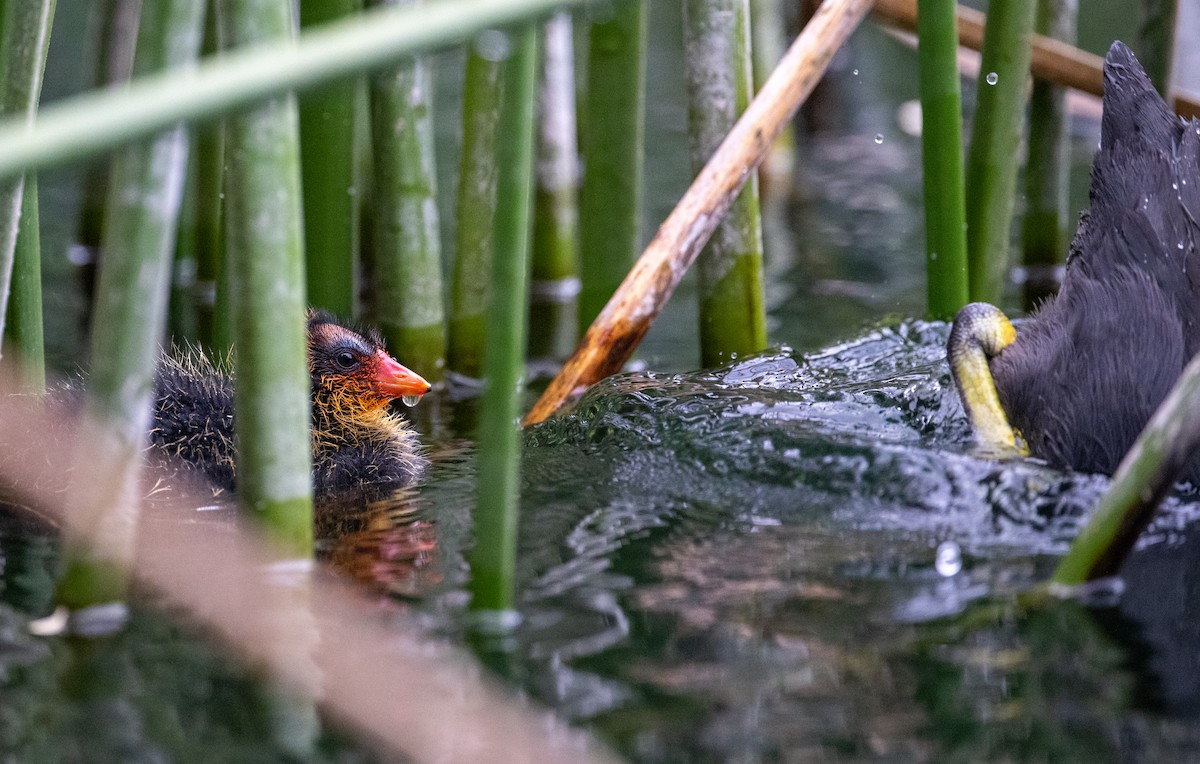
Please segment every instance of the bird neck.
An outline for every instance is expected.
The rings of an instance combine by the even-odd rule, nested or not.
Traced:
[[[386,403],[365,402],[358,396],[340,394],[336,391],[319,391],[314,395],[313,408],[313,430],[314,446],[326,445],[336,447],[346,445],[379,444],[404,441],[409,430],[407,422],[401,417],[391,413]]]
[[[1016,331],[1006,316],[994,306],[983,303],[972,303],[962,309],[956,317],[947,346],[947,356],[956,387],[971,424],[977,445],[986,451],[1003,455],[1028,455],[1028,448],[1019,432],[1012,427],[1001,404],[988,361],[1016,340]]]

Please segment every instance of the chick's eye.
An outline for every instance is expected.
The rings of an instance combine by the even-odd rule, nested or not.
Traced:
[[[334,355],[334,361],[339,368],[348,370],[354,368],[357,364],[357,359],[354,353],[348,350],[344,350]]]

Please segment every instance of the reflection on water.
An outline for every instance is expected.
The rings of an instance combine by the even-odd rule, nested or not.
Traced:
[[[364,503],[348,501],[330,502],[318,507],[315,516],[318,557],[336,570],[371,588],[400,597],[420,597],[438,585],[443,577],[437,564],[438,542],[436,522],[422,513],[420,497],[416,490],[405,488],[388,497]]]

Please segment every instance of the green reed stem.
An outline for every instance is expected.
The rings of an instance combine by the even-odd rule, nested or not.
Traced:
[[[178,126],[147,143],[126,149],[114,160],[103,242],[105,256],[101,265],[93,315],[89,390],[67,504],[71,518],[58,594],[61,603],[74,609],[122,599],[141,490],[138,484],[139,464],[151,421],[154,372],[166,319],[171,260],[187,162],[187,130]],[[134,66],[136,74],[194,65],[199,50],[202,6],[189,0],[144,1]]]
[[[222,185],[224,164],[223,141],[223,123],[218,122],[190,129],[189,164],[178,230],[169,317],[169,330],[173,341],[185,340],[207,350],[211,358],[224,359],[229,357],[232,339],[228,311],[224,311],[225,344],[215,342],[217,287],[224,259],[224,247]],[[205,13],[201,56],[211,56],[221,50],[216,13]]]
[[[946,320],[951,318],[968,302],[968,273],[962,141],[962,116],[960,82],[957,64],[958,40],[955,17],[956,2],[952,0],[922,0],[918,7],[918,26],[922,123],[922,148],[926,242],[927,303],[929,317]]]
[[[643,181],[647,0],[615,0],[605,5],[606,19],[591,23],[589,34],[588,76],[583,125],[584,180],[580,192],[580,255],[582,278],[579,313],[580,326],[590,325],[628,272],[640,251],[640,228]]]
[[[514,607],[516,545],[519,502],[520,441],[519,436],[520,399],[524,366],[532,186],[535,96],[537,80],[537,27],[532,24],[512,34],[513,53],[506,65],[504,101],[499,132],[506,138],[499,147],[497,180],[496,253],[492,269],[494,286],[489,305],[488,341],[484,356],[485,387],[480,418],[475,543],[471,553],[473,610],[502,611]]]
[[[432,113],[432,73],[427,58],[417,56],[392,69],[377,73],[369,79],[375,163],[374,195],[375,253],[372,261],[374,281],[374,318],[392,350],[404,359],[404,363],[432,382],[441,378],[446,359],[446,339]],[[420,0],[371,0],[380,4],[403,5],[420,4]]]
[[[1031,37],[1037,0],[1013,0],[990,5],[983,48],[976,107],[966,171],[967,207],[967,246],[969,261],[970,300],[998,303],[1002,295],[1010,262],[1009,251],[1015,186],[1019,167],[1013,158],[1017,156],[1025,120],[1025,104],[1031,49]]]
[[[54,11],[54,0],[4,0],[0,8],[0,113],[26,128],[33,119],[40,95],[45,58]],[[0,337],[3,335],[13,271],[19,226],[22,213],[24,178],[15,174],[0,183]]]
[[[751,50],[755,91],[762,86],[783,57],[786,41],[790,39],[787,30],[787,14],[784,8],[784,0],[750,0],[751,37],[752,41]],[[794,129],[786,129],[779,134],[774,143],[770,154],[759,167],[759,177],[768,189],[776,187],[783,188],[794,182],[793,173],[795,164],[796,136]],[[766,212],[768,226],[782,216]],[[774,194],[781,204],[785,203],[782,194]],[[765,197],[771,194],[761,194]]]
[[[761,222],[759,207],[757,175],[752,173],[699,258],[701,363],[708,367],[763,349],[766,343]],[[685,5],[685,45],[689,98],[689,126],[693,172],[699,173],[746,108],[753,92],[748,0],[686,0]]]
[[[493,238],[496,210],[496,165],[497,137],[503,85],[502,78],[504,64],[485,38],[468,47],[464,84],[462,146],[456,204],[456,248],[451,280],[448,367],[451,371],[466,378],[477,379],[483,376],[482,364],[493,247]]]
[[[350,318],[356,314],[356,272],[359,249],[360,178],[356,153],[355,110],[362,83],[354,78],[325,85],[304,95],[299,103],[302,181],[308,296],[311,304]],[[352,15],[363,7],[361,0],[305,0],[299,4],[301,29],[306,30]]]
[[[786,16],[783,6],[782,0],[750,0],[750,10],[752,43],[751,50],[754,79],[756,91],[769,76],[782,57],[784,50]]]
[[[221,119],[195,127],[198,180],[198,209],[197,298],[200,308],[200,332],[206,344],[217,358],[231,358],[234,341],[233,313],[226,242],[225,198],[226,120]],[[210,23],[206,24],[205,51],[228,51],[232,44],[224,38],[216,13],[209,13]]]
[[[1028,152],[1025,184],[1026,208],[1023,217],[1022,242],[1025,272],[1024,301],[1026,309],[1032,309],[1058,290],[1057,270],[1065,260],[1069,215],[1070,138],[1065,110],[1065,88],[1035,79],[1030,97]],[[1035,30],[1040,33],[1074,45],[1078,0],[1039,0]]]
[[[544,25],[543,68],[538,102],[540,106],[537,152],[530,296],[530,333],[528,353],[530,358],[562,360],[574,349],[577,337],[577,309],[579,285],[578,247],[578,161],[572,20],[568,14],[559,14]]]
[[[21,388],[26,392],[38,394],[44,391],[46,382],[42,304],[40,236],[37,176],[29,175],[26,179],[23,195],[23,202],[15,251],[8,321],[5,328],[6,336],[18,357]]]
[[[98,89],[128,81],[131,75],[137,34],[140,0],[98,0],[91,5],[89,17],[89,32],[95,52],[95,64],[93,68],[92,87]],[[111,159],[106,156],[92,160],[86,169],[82,183],[80,207],[75,243],[86,249],[93,260],[85,267],[85,280],[90,290],[94,291],[94,273],[103,231],[104,215],[110,183]]]
[[[227,251],[235,334],[238,495],[291,555],[310,556],[312,552],[312,521],[309,378],[306,358],[304,278],[298,131],[295,97],[286,94],[228,119],[226,189]],[[219,0],[223,39],[236,46],[292,38],[291,0]]]
[[[173,314],[185,313],[197,344],[208,349],[214,358],[226,358],[232,346],[232,329],[226,289],[217,289],[224,270],[224,222],[223,217],[224,125],[218,122],[192,128],[192,150],[177,247],[176,284],[172,308]],[[220,49],[215,13],[208,13],[206,19],[202,51],[207,55]],[[174,305],[176,300],[186,305],[186,310]]]

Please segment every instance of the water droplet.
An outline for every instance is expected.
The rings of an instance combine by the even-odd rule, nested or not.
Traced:
[[[998,74],[995,72],[989,72],[986,76],[985,80],[988,85],[993,85],[997,84],[998,80]]]
[[[929,255],[929,259],[932,261],[936,261],[938,258],[938,253],[936,252],[930,252]]]
[[[874,142],[877,144],[882,144],[884,140],[884,136],[880,133],[877,133],[874,138]]]
[[[952,577],[962,570],[962,559],[961,550],[958,544],[952,541],[944,541],[937,547],[935,558],[935,568],[939,574],[945,577]]]
[[[422,396],[420,395],[411,394],[402,396],[401,400],[403,404],[409,407],[414,407],[421,400]]]
[[[1179,241],[1177,244],[1177,249],[1182,250],[1183,250],[1185,246],[1183,242]]]
[[[852,73],[855,77],[859,76],[859,69],[856,68],[852,70]]]

